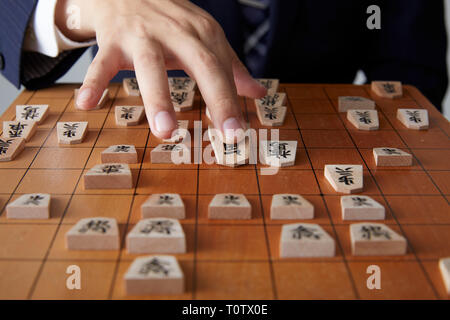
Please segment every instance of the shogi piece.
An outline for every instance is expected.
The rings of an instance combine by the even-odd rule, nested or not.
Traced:
[[[267,89],[267,94],[270,95],[277,93],[279,85],[279,79],[258,79],[259,83]]]
[[[260,159],[262,164],[269,165],[276,167],[283,167],[294,166],[296,157],[297,145],[297,141],[260,141]]]
[[[217,164],[232,167],[236,167],[248,163],[250,150],[249,143],[249,139],[246,137],[238,142],[232,143],[227,143],[223,142],[223,138],[217,130],[210,126],[208,129],[208,136],[212,146]]]
[[[187,111],[192,109],[193,107],[195,92],[193,91],[173,91],[170,93],[173,106],[175,111],[178,112]]]
[[[184,233],[181,225],[178,220],[165,218],[152,218],[139,221],[137,225],[127,234],[127,249],[129,253],[137,254],[148,253],[169,253],[171,254],[186,253],[186,242]]]
[[[139,97],[140,95],[139,85],[136,78],[124,78],[123,81],[123,87],[125,91],[128,96],[134,96]]]
[[[105,89],[96,107],[89,110],[97,110],[103,108],[106,102],[109,98],[109,89]],[[78,109],[80,109],[78,105],[76,103],[79,91],[79,89],[75,89],[74,91],[75,107]]]
[[[210,203],[208,209],[208,213],[209,219],[251,219],[251,205],[243,194],[216,194]]]
[[[407,246],[407,242],[405,238],[395,232],[384,224],[376,223],[371,223],[363,222],[365,223],[350,224],[350,235],[353,255],[358,256],[377,256],[400,255],[406,254]]]
[[[439,267],[443,280],[446,290],[447,294],[450,295],[450,258],[443,258],[439,260]]]
[[[138,158],[136,149],[134,145],[113,145],[104,150],[101,154],[102,163],[117,163],[134,164],[138,163]]]
[[[281,106],[270,107],[268,106],[264,106],[258,105],[256,111],[257,109],[257,116],[261,124],[265,126],[282,126],[285,120],[286,115],[287,111],[287,107]]]
[[[22,138],[26,140],[24,141],[29,141],[36,131],[37,123],[33,121],[3,121],[3,138],[7,139],[16,138]]]
[[[301,196],[297,194],[275,194],[272,199],[271,206],[271,219],[275,220],[282,219],[314,219],[314,206],[307,200]]]
[[[171,91],[186,91],[190,92],[195,90],[196,85],[196,81],[188,77],[169,77],[168,79],[170,92]]]
[[[282,227],[280,243],[280,258],[306,257],[333,257],[335,254],[335,241],[326,231],[317,224],[308,224],[303,223],[299,224],[291,224],[283,225]]]
[[[79,220],[66,234],[66,248],[70,250],[118,250],[120,246],[119,243],[119,232],[117,222],[114,218],[96,217],[91,218],[87,218]]]
[[[129,295],[148,295],[157,294],[161,295],[180,294],[184,293],[184,275],[175,257],[164,255],[160,255],[156,256],[147,256],[136,258],[127,271],[124,277],[125,287],[126,293]]]
[[[26,194],[21,196],[14,201],[7,205],[6,211],[8,219],[48,219],[50,216],[50,194]]]
[[[421,130],[428,129],[429,125],[428,111],[425,109],[397,109],[397,118],[403,125],[409,129],[417,130]]]
[[[349,110],[374,110],[375,108],[375,102],[372,100],[364,97],[356,96],[340,96],[338,99],[338,106],[339,112],[346,112]]]
[[[372,81],[371,86],[371,90],[378,96],[384,98],[394,99],[395,98],[400,98],[403,96],[402,89],[402,83],[397,81]]]
[[[116,125],[121,126],[137,126],[142,119],[143,119],[145,112],[145,110],[143,106],[116,106],[115,109],[115,115]]]
[[[189,120],[178,120],[177,123],[177,129],[173,131],[170,139],[164,139],[163,141],[167,143],[178,143],[182,141],[186,138],[188,131],[189,124]]]
[[[152,218],[162,218],[181,219],[185,219],[185,207],[182,199],[179,194],[172,194],[169,193],[165,194],[154,194],[149,197],[141,206],[141,213],[143,219]]]
[[[181,144],[171,144],[167,143],[165,144],[161,144],[154,148],[151,152],[151,163],[156,164],[168,164],[177,163],[176,161],[188,158],[190,160],[190,152],[189,148],[185,145]]]
[[[351,165],[344,164],[340,165],[325,165],[324,174],[326,178],[330,184],[335,190],[337,192],[350,194],[351,193],[357,193],[363,191],[363,170],[362,165]]]
[[[17,105],[16,108],[16,121],[35,121],[38,125],[42,123],[47,117],[49,113],[49,106],[47,105]]]
[[[272,108],[275,107],[280,107],[285,105],[286,101],[286,94],[284,93],[274,93],[276,94],[266,95],[265,97],[258,99],[255,100],[255,103],[256,107],[263,106]]]
[[[0,138],[0,162],[12,161],[13,160],[22,152],[25,146],[25,140],[21,138],[17,138],[9,139]]]
[[[88,122],[57,122],[57,129],[58,143],[63,144],[70,144],[68,145],[78,144],[82,143],[88,131]]]
[[[84,176],[84,183],[85,189],[129,189],[133,187],[132,176],[129,166],[127,164],[117,163],[109,163],[97,165],[90,169]]]
[[[379,123],[378,112],[375,110],[347,110],[347,118],[350,123],[360,130],[379,130]]]
[[[370,197],[361,195],[352,195],[350,196],[342,196],[340,200],[341,204],[342,218],[344,220],[381,220],[385,219],[385,207]]]
[[[373,153],[375,160],[377,166],[412,166],[412,155],[399,149],[395,148],[385,147],[379,148],[373,148]]]

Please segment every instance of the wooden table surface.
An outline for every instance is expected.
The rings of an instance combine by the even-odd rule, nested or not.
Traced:
[[[299,141],[295,166],[281,169],[278,174],[271,176],[260,175],[260,165],[248,165],[234,169],[204,164],[179,165],[151,164],[149,160],[150,151],[161,142],[151,134],[145,120],[138,127],[120,128],[115,125],[113,105],[142,105],[141,98],[127,97],[121,86],[114,84],[110,86],[111,98],[105,108],[87,113],[74,109],[73,90],[80,85],[58,85],[44,90],[23,92],[0,118],[1,122],[14,119],[16,104],[49,104],[50,114],[18,158],[11,162],[0,163],[0,299],[120,299],[131,298],[160,299],[401,299],[405,298],[448,299],[438,267],[438,259],[450,256],[450,125],[417,89],[404,85],[404,97],[396,100],[380,99],[371,93],[369,86],[339,85],[307,85],[287,84],[279,86],[288,96],[288,113],[284,126],[280,128],[280,138]],[[123,275],[136,256],[125,251],[67,251],[64,246],[64,235],[78,219],[95,216],[115,217],[120,225],[122,248],[126,234],[140,219],[140,206],[151,193],[169,192],[181,194],[187,209],[187,218],[181,221],[187,237],[187,254],[176,255],[186,276],[186,293],[180,296],[161,297],[157,296],[126,297],[123,285]],[[364,168],[364,193],[386,206],[386,224],[407,238],[409,247],[406,256],[384,257],[356,257],[351,254],[348,222],[341,219],[339,196],[324,179],[323,165],[335,163],[362,164]],[[318,223],[337,241],[337,255],[332,258],[280,259],[278,250],[281,225],[292,221],[273,221],[269,219],[271,196],[276,193],[299,193],[315,205],[315,219],[303,222]],[[135,144],[142,162],[132,166],[135,188],[127,190],[83,190],[82,173],[100,161],[100,152],[111,144]],[[344,95],[359,95],[376,100],[381,129],[371,132],[357,131],[346,119],[346,114],[337,112],[337,98]],[[51,219],[44,221],[6,220],[5,213],[6,204],[21,194],[34,192],[52,193]],[[207,220],[207,207],[214,194],[223,192],[245,193],[252,206],[252,219],[248,221]],[[371,148],[384,146],[400,148],[414,155],[413,167],[376,168]],[[58,121],[89,121],[89,132],[82,145],[58,146],[55,127]],[[398,107],[428,108],[431,128],[424,131],[407,130],[395,117]],[[203,120],[203,128],[207,128],[208,121],[204,114],[204,104],[197,93],[194,110],[178,114],[179,119]],[[81,268],[82,290],[66,289],[66,268],[76,264]],[[378,265],[382,271],[381,290],[367,290],[368,265]],[[242,108],[252,127],[261,129],[252,100],[241,99]]]

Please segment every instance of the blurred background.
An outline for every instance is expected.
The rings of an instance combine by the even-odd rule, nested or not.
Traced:
[[[58,83],[81,83],[91,60],[91,52],[89,49],[72,68],[65,76],[58,81]],[[0,74],[0,113],[1,115],[17,96],[21,90],[19,90],[12,85],[4,78]],[[446,118],[450,120],[450,87],[449,85],[443,104],[443,113]],[[444,1],[445,5],[446,21],[448,42],[450,48],[450,1]],[[365,82],[365,75],[359,71],[355,78],[355,83],[360,84]],[[448,72],[450,75],[450,50],[447,50],[447,64]]]

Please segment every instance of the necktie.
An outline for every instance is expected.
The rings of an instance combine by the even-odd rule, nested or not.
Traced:
[[[244,45],[245,63],[251,73],[255,76],[261,68],[263,60],[267,53],[268,47],[267,40],[270,27],[269,10],[270,4],[270,0],[238,0],[241,6],[241,10],[244,18],[244,35],[245,41]]]

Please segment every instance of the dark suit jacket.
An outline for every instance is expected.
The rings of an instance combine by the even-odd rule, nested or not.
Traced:
[[[255,77],[276,77],[285,82],[328,83],[352,83],[357,69],[362,69],[369,80],[399,80],[407,84],[416,85],[439,109],[447,87],[446,48],[446,37],[443,1],[415,0],[271,0],[271,28],[269,36],[269,52],[259,70],[255,72]],[[4,59],[3,75],[18,87],[21,83],[32,89],[49,86],[67,71],[84,51],[80,49],[65,53],[55,60],[35,53],[22,53],[21,48],[26,26],[37,0],[0,0],[0,53]],[[223,27],[229,41],[241,57],[243,44],[242,21],[237,0],[192,0],[212,14]],[[372,3],[380,6],[382,19],[381,30],[368,30],[366,26],[367,15],[366,10]]]

